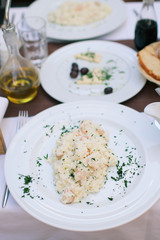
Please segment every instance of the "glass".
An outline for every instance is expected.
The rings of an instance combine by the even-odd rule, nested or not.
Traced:
[[[135,29],[135,45],[138,51],[139,50],[143,49],[146,46],[152,43],[157,41],[158,31],[157,23],[156,14],[154,7],[154,0],[143,0],[143,4],[139,15],[138,18]]]
[[[45,60],[48,55],[47,41],[46,36],[46,23],[44,19],[40,17],[26,17],[28,18],[23,18],[17,25],[17,27],[20,39],[22,43],[24,52],[24,56],[30,60],[31,60],[34,65],[40,68],[42,64]]]
[[[15,31],[15,27],[14,24],[5,25],[5,23],[2,27],[4,40],[5,40],[8,50],[8,55],[9,53],[8,59],[4,66],[2,68],[0,72],[0,86],[2,90],[11,102],[20,104],[21,103],[25,103],[31,101],[37,94],[38,88],[40,83],[39,80],[39,75],[38,71],[35,67],[31,62],[24,58],[19,54],[18,43],[17,35]]]

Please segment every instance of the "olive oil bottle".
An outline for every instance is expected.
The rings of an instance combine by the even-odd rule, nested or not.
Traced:
[[[29,60],[22,57],[19,52],[18,45],[17,35],[15,31],[15,27],[14,24],[5,24],[3,25],[2,26],[3,36],[7,46],[9,55],[8,59],[6,63],[2,68],[0,72],[0,87],[7,97],[11,102],[19,104],[28,102],[32,100],[37,94],[38,89],[39,85],[39,75],[38,71],[35,67]]]

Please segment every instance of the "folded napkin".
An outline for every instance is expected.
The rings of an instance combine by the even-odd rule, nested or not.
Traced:
[[[3,118],[5,113],[8,106],[9,101],[8,100],[8,99],[4,97],[0,97],[0,125],[1,127],[1,122]]]

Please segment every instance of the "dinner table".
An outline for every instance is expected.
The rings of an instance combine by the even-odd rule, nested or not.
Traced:
[[[117,239],[122,240],[131,240],[135,239],[142,240],[156,240],[160,239],[160,199],[147,211],[137,218],[125,224],[107,230],[86,232],[65,230],[48,225],[36,219],[20,207],[14,199],[10,193],[5,209],[0,206],[0,239],[5,240],[22,240],[67,240],[77,239],[94,240],[98,239],[113,240]],[[38,90],[38,93],[35,99],[25,104],[15,104],[10,101],[0,126],[7,148],[8,148],[16,132],[16,127],[18,112],[21,110],[27,110],[31,119],[37,114],[51,107],[56,106],[62,103],[47,94],[41,85]],[[127,14],[127,19],[120,27],[112,32],[96,38],[96,39],[104,41],[111,41],[119,43],[137,51],[134,42],[134,31],[137,18],[135,11],[139,12],[143,2],[125,2]],[[145,86],[133,97],[125,101],[120,103],[141,113],[144,114],[144,108],[151,103],[160,101],[160,97],[156,92],[157,84],[147,80]],[[5,154],[0,155],[0,204],[2,202],[5,186],[4,166],[5,162]],[[66,42],[56,41],[52,39],[48,39],[48,53],[49,55],[58,49],[72,43],[70,42]],[[15,24],[20,20],[22,13],[26,13],[28,7],[10,8],[10,17],[15,13],[15,18],[14,20]],[[160,1],[154,2],[157,15],[158,30],[160,30],[159,26],[160,20]],[[4,94],[0,89],[0,96],[5,98]],[[160,31],[158,31],[158,40],[160,37]],[[145,118],[150,118],[146,114]]]

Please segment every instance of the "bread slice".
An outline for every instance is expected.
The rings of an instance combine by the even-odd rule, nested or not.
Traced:
[[[160,81],[157,80],[146,73],[140,65],[139,64],[139,69],[143,76],[148,80],[155,83],[156,84],[160,86]]]
[[[145,73],[154,79],[158,81],[160,81],[160,61],[159,54],[160,42],[156,42],[156,43],[151,44],[145,47],[145,48],[138,52],[138,54],[137,54],[140,67],[141,70],[142,68],[142,72],[144,71]]]

